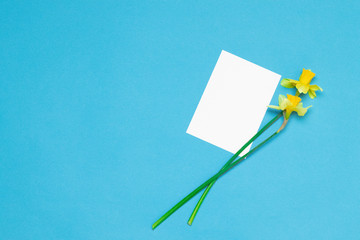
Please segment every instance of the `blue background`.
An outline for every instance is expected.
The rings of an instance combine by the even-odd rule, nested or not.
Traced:
[[[0,4],[0,232],[1,240],[24,239],[257,239],[360,239],[360,214],[359,107],[360,1],[89,1],[12,1],[2,0]],[[305,99],[305,105],[313,105],[304,119],[294,116],[283,133],[220,180],[209,194],[192,226],[185,224],[198,198],[188,203],[155,230],[151,231],[151,224],[175,203],[218,170],[231,154],[185,133],[222,48],[288,78],[298,78],[303,67],[312,69],[317,75],[314,82],[325,89],[316,100]],[[294,93],[279,86],[271,104],[277,104],[278,93]],[[263,123],[275,115],[275,111],[268,111]]]

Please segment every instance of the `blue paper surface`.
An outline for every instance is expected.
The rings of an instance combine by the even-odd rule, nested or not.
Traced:
[[[159,240],[198,239],[360,239],[360,209],[359,112],[360,3],[356,1],[246,1],[1,1],[0,6],[1,16],[0,35],[0,239],[12,240],[73,239],[155,239]],[[304,118],[293,117],[284,132],[216,183],[202,206],[191,228],[186,223],[198,199],[193,199],[155,230],[151,231],[151,224],[184,196],[217,171],[231,155],[227,152],[184,133],[222,49],[290,78],[298,78],[303,67],[310,68],[317,74],[314,83],[325,89],[315,100],[305,99],[304,105],[314,105]],[[277,95],[294,91],[279,86],[271,103],[277,104]],[[275,111],[267,111],[263,124],[275,115]]]

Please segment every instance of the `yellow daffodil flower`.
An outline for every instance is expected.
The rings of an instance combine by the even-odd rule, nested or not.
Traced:
[[[311,107],[311,106],[304,108],[300,97],[287,94],[287,98],[283,95],[279,95],[279,106],[275,106],[271,105],[267,107],[271,108],[284,111],[285,111],[285,117],[286,121],[290,116],[293,111],[298,112],[296,113],[300,116],[304,116],[307,111],[307,109]]]
[[[316,74],[314,73],[310,70],[303,69],[303,71],[299,79],[299,81],[291,79],[282,79],[281,84],[284,87],[288,88],[292,88],[296,87],[298,92],[306,94],[309,93],[310,98],[312,98],[312,99],[316,97],[316,95],[315,91],[319,90],[323,91],[322,88],[316,85],[310,85],[310,83]]]

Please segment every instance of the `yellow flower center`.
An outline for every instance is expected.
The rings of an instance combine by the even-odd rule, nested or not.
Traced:
[[[299,80],[302,84],[309,85],[312,79],[314,78],[315,74],[316,73],[314,73],[310,70],[303,69],[303,71],[299,79]]]

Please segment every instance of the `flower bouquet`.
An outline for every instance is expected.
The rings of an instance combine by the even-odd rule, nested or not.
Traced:
[[[301,76],[298,80],[289,79],[285,78],[281,80],[281,86],[288,88],[296,88],[296,92],[295,95],[286,94],[288,96],[279,95],[279,106],[269,106],[267,107],[281,111],[263,127],[230,158],[220,170],[176,204],[162,216],[152,225],[152,230],[157,227],[177,210],[201,191],[205,189],[194,209],[188,221],[188,225],[192,225],[197,213],[199,210],[208,193],[218,179],[245,159],[260,148],[271,139],[280,133],[284,129],[287,124],[292,112],[296,112],[300,116],[304,116],[311,106],[303,107],[300,96],[302,94],[308,94],[311,99],[316,98],[316,91],[323,91],[319,86],[310,84],[315,75],[312,71],[303,69]],[[282,117],[283,115],[283,123],[278,130],[273,133],[263,141],[241,157],[239,156],[246,148],[269,128],[273,124]]]

